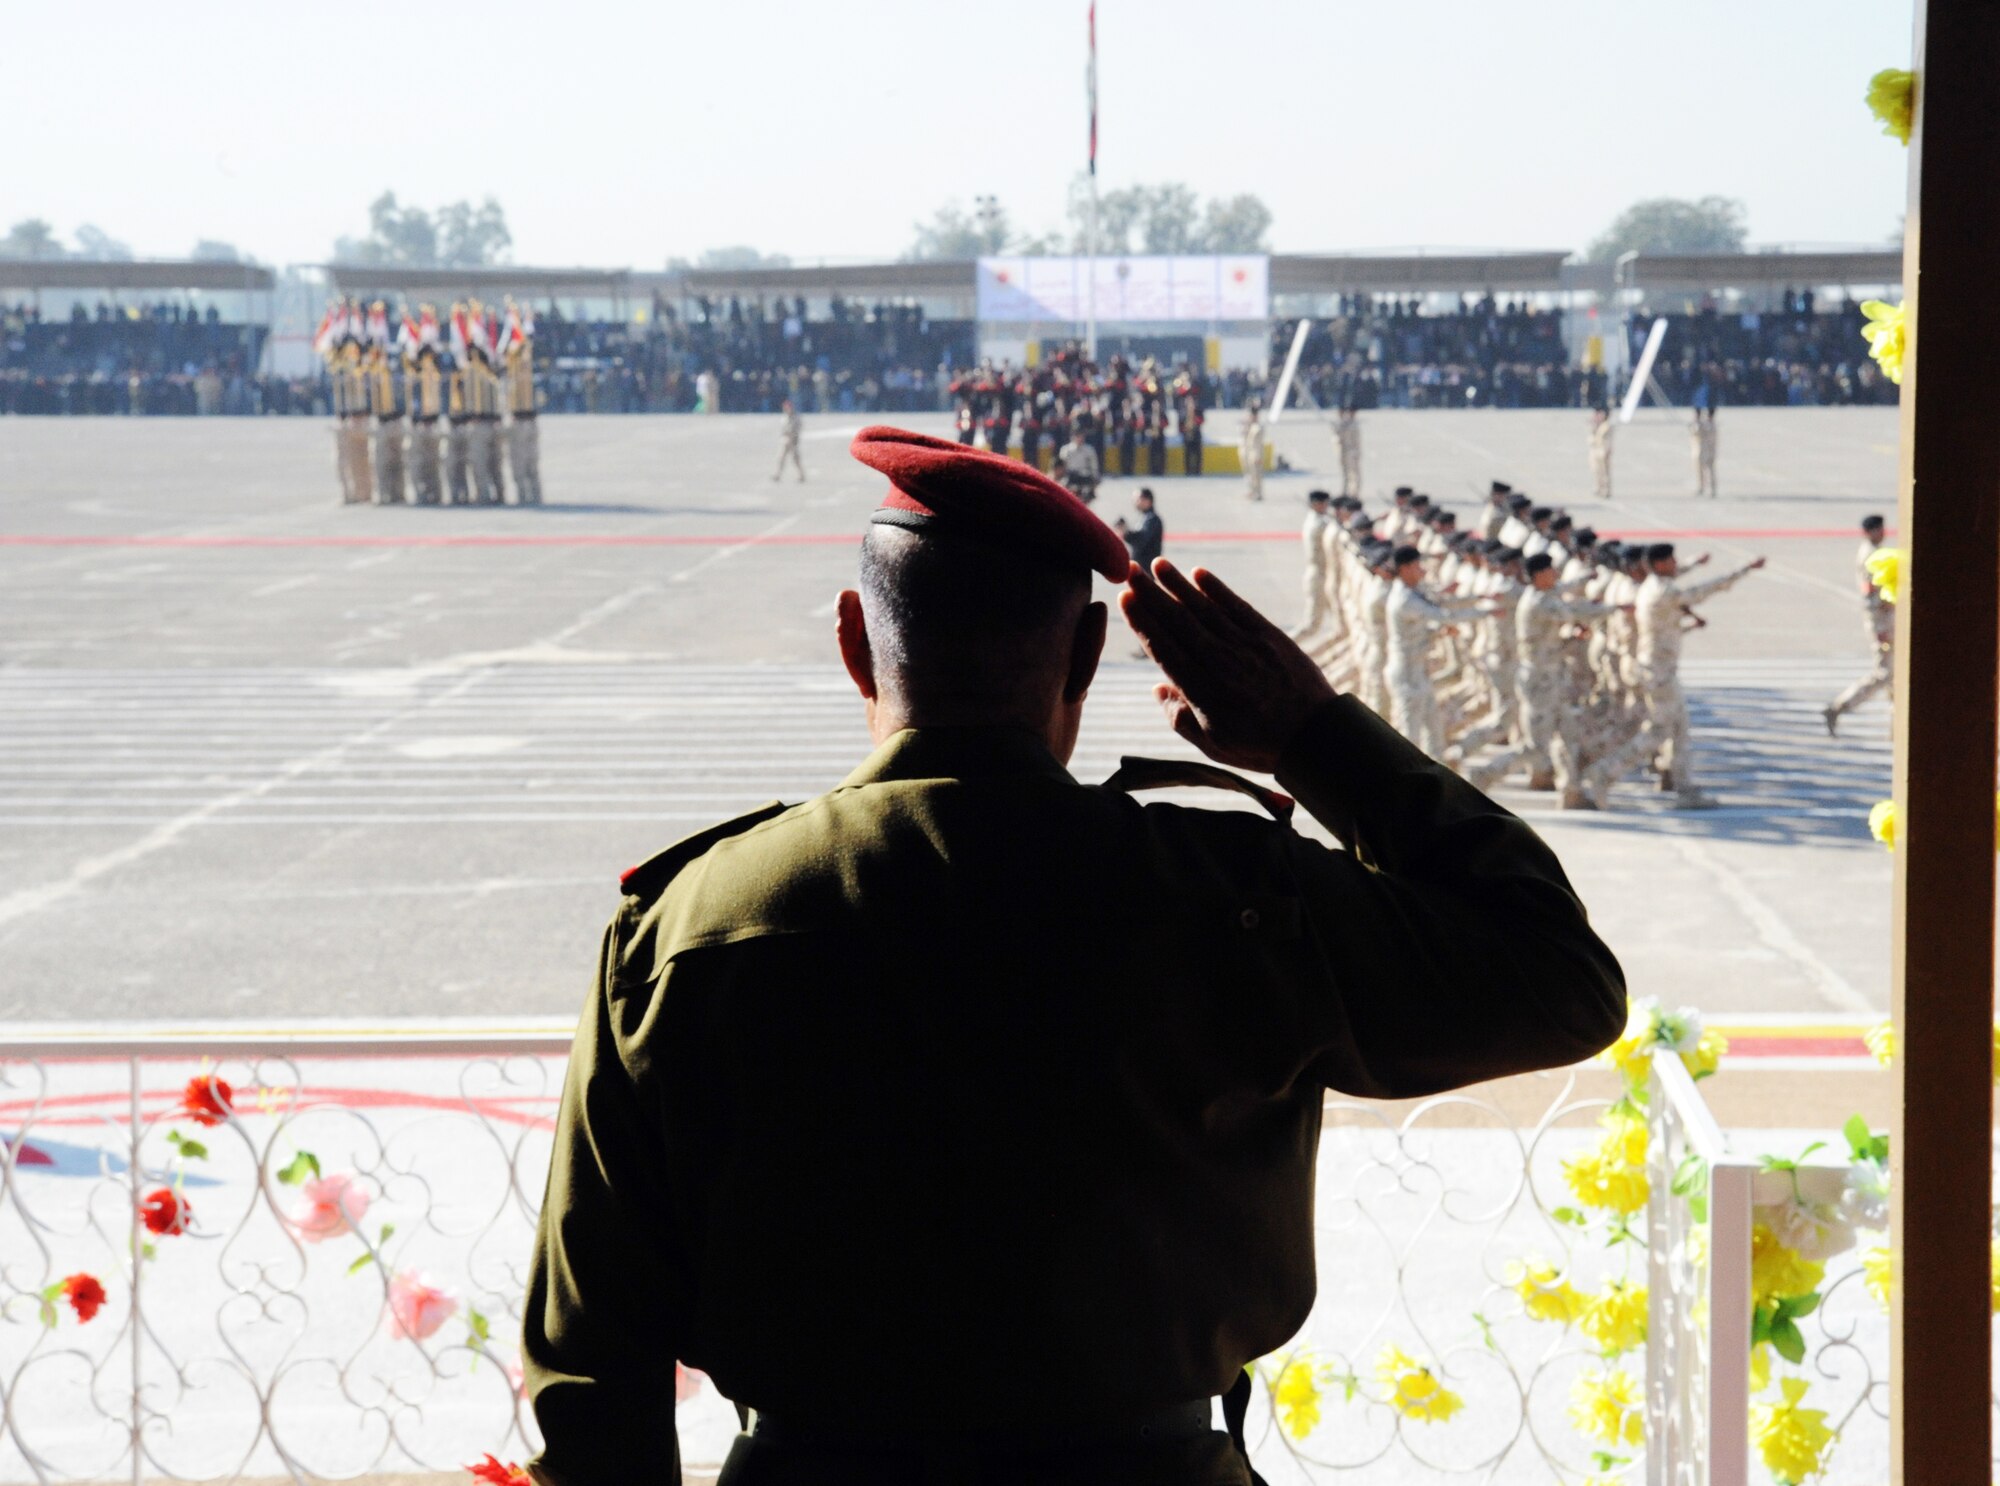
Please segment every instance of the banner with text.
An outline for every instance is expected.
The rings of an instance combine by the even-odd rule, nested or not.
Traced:
[[[1269,258],[1264,255],[1103,257],[1095,260],[1095,318],[1100,322],[1201,322],[1263,320],[1269,317]],[[1089,292],[1093,260],[1075,257],[984,257],[977,264],[977,318],[984,323],[1082,323],[1093,313]]]

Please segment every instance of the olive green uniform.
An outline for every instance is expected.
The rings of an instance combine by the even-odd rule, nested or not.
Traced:
[[[533,1469],[550,1486],[677,1478],[672,1398],[677,1357],[770,1421],[873,1439],[915,1452],[865,1479],[942,1479],[935,1452],[985,1460],[1018,1430],[1089,1432],[1228,1390],[1245,1365],[1296,1334],[1315,1297],[1313,1180],[1324,1090],[1400,1098],[1589,1057],[1623,1030],[1623,976],[1534,831],[1408,744],[1352,698],[1339,697],[1310,716],[1277,771],[1280,783],[1350,848],[1334,851],[1256,814],[1139,804],[1117,789],[1079,785],[1032,734],[1007,728],[925,729],[895,734],[833,792],[790,810],[774,805],[691,838],[629,874],[582,1014],[560,1110],[524,1322],[526,1386],[548,1444]],[[1105,1464],[1071,1448],[1020,1466],[1019,1481],[1242,1484],[1249,1468],[1222,1434],[1206,1431]],[[738,1439],[731,1482],[820,1481],[774,1431]]]

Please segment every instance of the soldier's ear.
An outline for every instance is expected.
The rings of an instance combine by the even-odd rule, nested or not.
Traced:
[[[836,601],[836,637],[843,664],[863,698],[871,702],[877,700],[879,689],[874,673],[872,650],[866,630],[862,601],[857,590],[840,591]]]
[[[1073,634],[1069,668],[1063,692],[1063,702],[1071,704],[1084,700],[1094,678],[1107,636],[1108,608],[1103,602],[1092,602],[1083,611]]]

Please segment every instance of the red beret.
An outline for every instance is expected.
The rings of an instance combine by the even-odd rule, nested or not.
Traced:
[[[1062,566],[1094,570],[1114,582],[1125,582],[1132,561],[1124,541],[1070,492],[1023,461],[901,429],[878,425],[861,429],[850,446],[854,458],[890,477],[891,490],[870,522],[920,530],[954,531],[997,545],[1027,548]]]

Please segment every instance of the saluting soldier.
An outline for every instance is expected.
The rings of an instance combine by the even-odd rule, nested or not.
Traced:
[[[877,747],[835,791],[789,810],[775,803],[697,834],[627,874],[582,1013],[561,1104],[524,1317],[524,1380],[546,1444],[530,1470],[546,1486],[677,1479],[672,1396],[678,1358],[755,1416],[724,1468],[730,1484],[941,1481],[1013,1486],[1247,1486],[1245,1365],[1294,1336],[1316,1289],[1313,1181],[1325,1089],[1402,1098],[1591,1056],[1625,1027],[1624,980],[1548,848],[1526,825],[1398,738],[1214,575],[1131,568],[1119,538],[1063,490],[1015,462],[895,429],[865,429],[853,452],[891,482],[862,546],[860,584],[836,600],[838,645]],[[1168,725],[1219,764],[1269,773],[1348,849],[1322,847],[1289,826],[1290,800],[1210,764],[1131,761],[1101,787],[1066,771],[1108,626],[1090,573],[1124,584],[1123,612],[1160,668]],[[1275,818],[1135,802],[1132,790],[1195,782],[1247,794]],[[979,1386],[943,1365],[971,1345]]]

